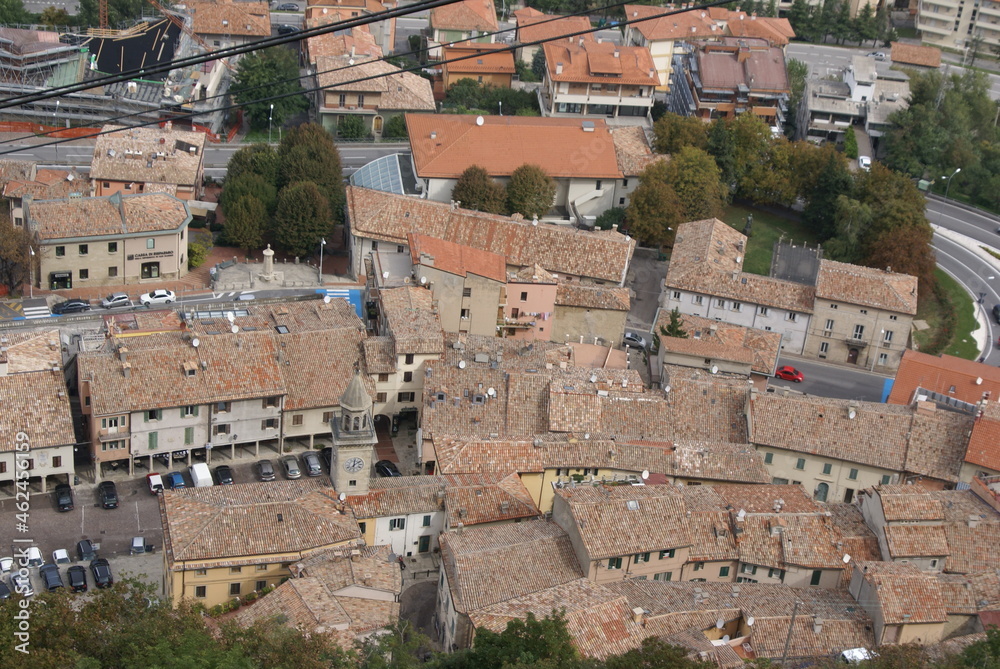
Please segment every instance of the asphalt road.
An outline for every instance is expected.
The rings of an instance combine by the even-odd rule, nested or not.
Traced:
[[[779,358],[778,366],[790,365],[801,371],[804,377],[802,382],[796,383],[775,378],[769,380],[768,386],[778,392],[787,389],[794,392],[833,398],[878,402],[882,401],[882,394],[887,378],[883,375],[873,374],[861,367],[845,367],[822,362],[797,358]]]

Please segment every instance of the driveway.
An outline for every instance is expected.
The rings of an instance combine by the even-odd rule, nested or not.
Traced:
[[[400,597],[400,617],[413,625],[433,642],[437,639],[433,624],[433,618],[436,604],[437,586],[437,578],[414,583],[405,589]]]
[[[660,254],[654,249],[637,249],[632,259],[626,279],[626,285],[632,291],[632,303],[626,322],[628,328],[642,332],[649,332],[654,322],[660,296],[662,283],[666,274],[667,262],[658,259]]]

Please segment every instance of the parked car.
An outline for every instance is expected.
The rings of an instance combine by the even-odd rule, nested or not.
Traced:
[[[293,455],[287,455],[282,458],[281,461],[285,471],[286,478],[291,479],[297,479],[301,477],[301,472],[297,458]]]
[[[630,347],[645,349],[647,345],[646,340],[638,334],[630,332],[626,332],[623,338],[623,344]]]
[[[111,293],[101,300],[101,306],[106,309],[127,306],[131,306],[131,302],[129,297],[126,293],[119,292],[115,293]]]
[[[996,304],[992,310],[992,314],[997,324],[1000,324],[1000,304]]]
[[[290,25],[284,24],[278,26],[276,30],[278,35],[286,35],[293,34],[299,31],[298,27]]]
[[[303,453],[302,458],[304,468],[308,477],[314,477],[322,475],[323,471],[321,465],[320,459],[317,453],[311,451]]]
[[[164,475],[163,479],[167,488],[172,490],[177,489],[184,489],[186,486],[182,474],[178,472],[171,472]]]
[[[109,563],[107,559],[101,558],[93,560],[90,564],[91,572],[94,578],[95,583],[98,588],[105,588],[111,586],[114,582]]]
[[[26,554],[26,563],[29,568],[36,568],[41,566],[44,562],[40,549],[33,546],[27,549]]]
[[[67,572],[69,586],[72,592],[86,592],[88,588],[86,571],[85,567],[78,565],[72,565]]]
[[[4,557],[0,559],[0,579],[6,578],[11,572],[14,566],[14,559],[11,557]]]
[[[802,372],[791,366],[784,366],[777,369],[774,376],[781,379],[798,383],[804,381],[804,376]]]
[[[131,538],[130,551],[130,555],[144,554],[153,552],[153,545],[147,544],[144,537],[139,536]]]
[[[71,561],[68,551],[64,549],[58,549],[52,552],[52,559],[53,563],[58,564],[69,564]]]
[[[869,171],[871,166],[871,158],[868,156],[858,156],[858,165],[861,170]]]
[[[163,492],[164,488],[164,484],[163,479],[160,474],[154,472],[146,475],[147,484],[151,494],[156,495]]]
[[[275,473],[273,465],[271,461],[267,459],[257,462],[257,467],[258,477],[260,481],[275,481]]]
[[[324,447],[320,452],[320,457],[323,464],[327,471],[331,471],[332,466],[333,452],[333,447]]]
[[[74,504],[72,492],[72,488],[67,484],[61,484],[56,485],[54,493],[59,512],[66,512],[74,510]]]
[[[59,315],[84,312],[90,310],[91,306],[88,301],[74,298],[56,304],[50,309],[53,314]]]
[[[11,584],[16,592],[25,597],[33,596],[35,593],[31,585],[30,580],[26,575],[18,571],[14,571],[11,576]]]
[[[386,477],[399,477],[401,474],[396,464],[388,460],[381,460],[375,463],[375,471],[379,476]]]
[[[4,600],[10,598],[12,594],[10,588],[4,583],[0,582],[0,600]]]
[[[52,592],[64,587],[58,566],[54,564],[46,564],[39,568],[39,573],[43,581],[43,584],[47,591]]]
[[[80,561],[92,561],[97,558],[97,554],[92,542],[88,539],[83,539],[77,543],[76,549],[79,562]]]
[[[166,289],[157,289],[140,296],[140,303],[144,306],[148,307],[154,304],[168,304],[176,301],[176,296],[174,292]]]
[[[217,483],[221,485],[230,485],[234,483],[231,468],[227,465],[220,465],[215,468],[214,472]]]
[[[111,481],[104,481],[99,484],[98,488],[101,504],[104,509],[113,509],[118,508],[119,502],[119,498],[115,484]]]
[[[277,6],[277,11],[288,11],[295,12],[299,11],[299,6],[295,3],[282,3]]]
[[[887,60],[888,56],[885,52],[877,51],[868,53],[868,57],[872,57],[879,61],[883,61]]]

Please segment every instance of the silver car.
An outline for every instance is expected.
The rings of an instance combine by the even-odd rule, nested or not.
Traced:
[[[285,470],[286,478],[291,479],[299,479],[301,476],[301,472],[297,458],[293,455],[289,455],[282,458],[281,461]]]
[[[118,292],[107,295],[106,297],[102,299],[101,304],[103,308],[107,309],[126,306],[131,306],[131,302],[129,296],[125,293]]]
[[[302,454],[302,461],[308,477],[314,477],[322,475],[323,472],[319,457],[317,453],[309,451]]]

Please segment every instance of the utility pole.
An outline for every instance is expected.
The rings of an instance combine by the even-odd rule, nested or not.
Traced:
[[[785,666],[788,654],[790,642],[792,635],[797,614],[797,610],[801,602],[797,599],[794,605],[791,619],[783,650],[782,657],[780,664],[781,666]]]

